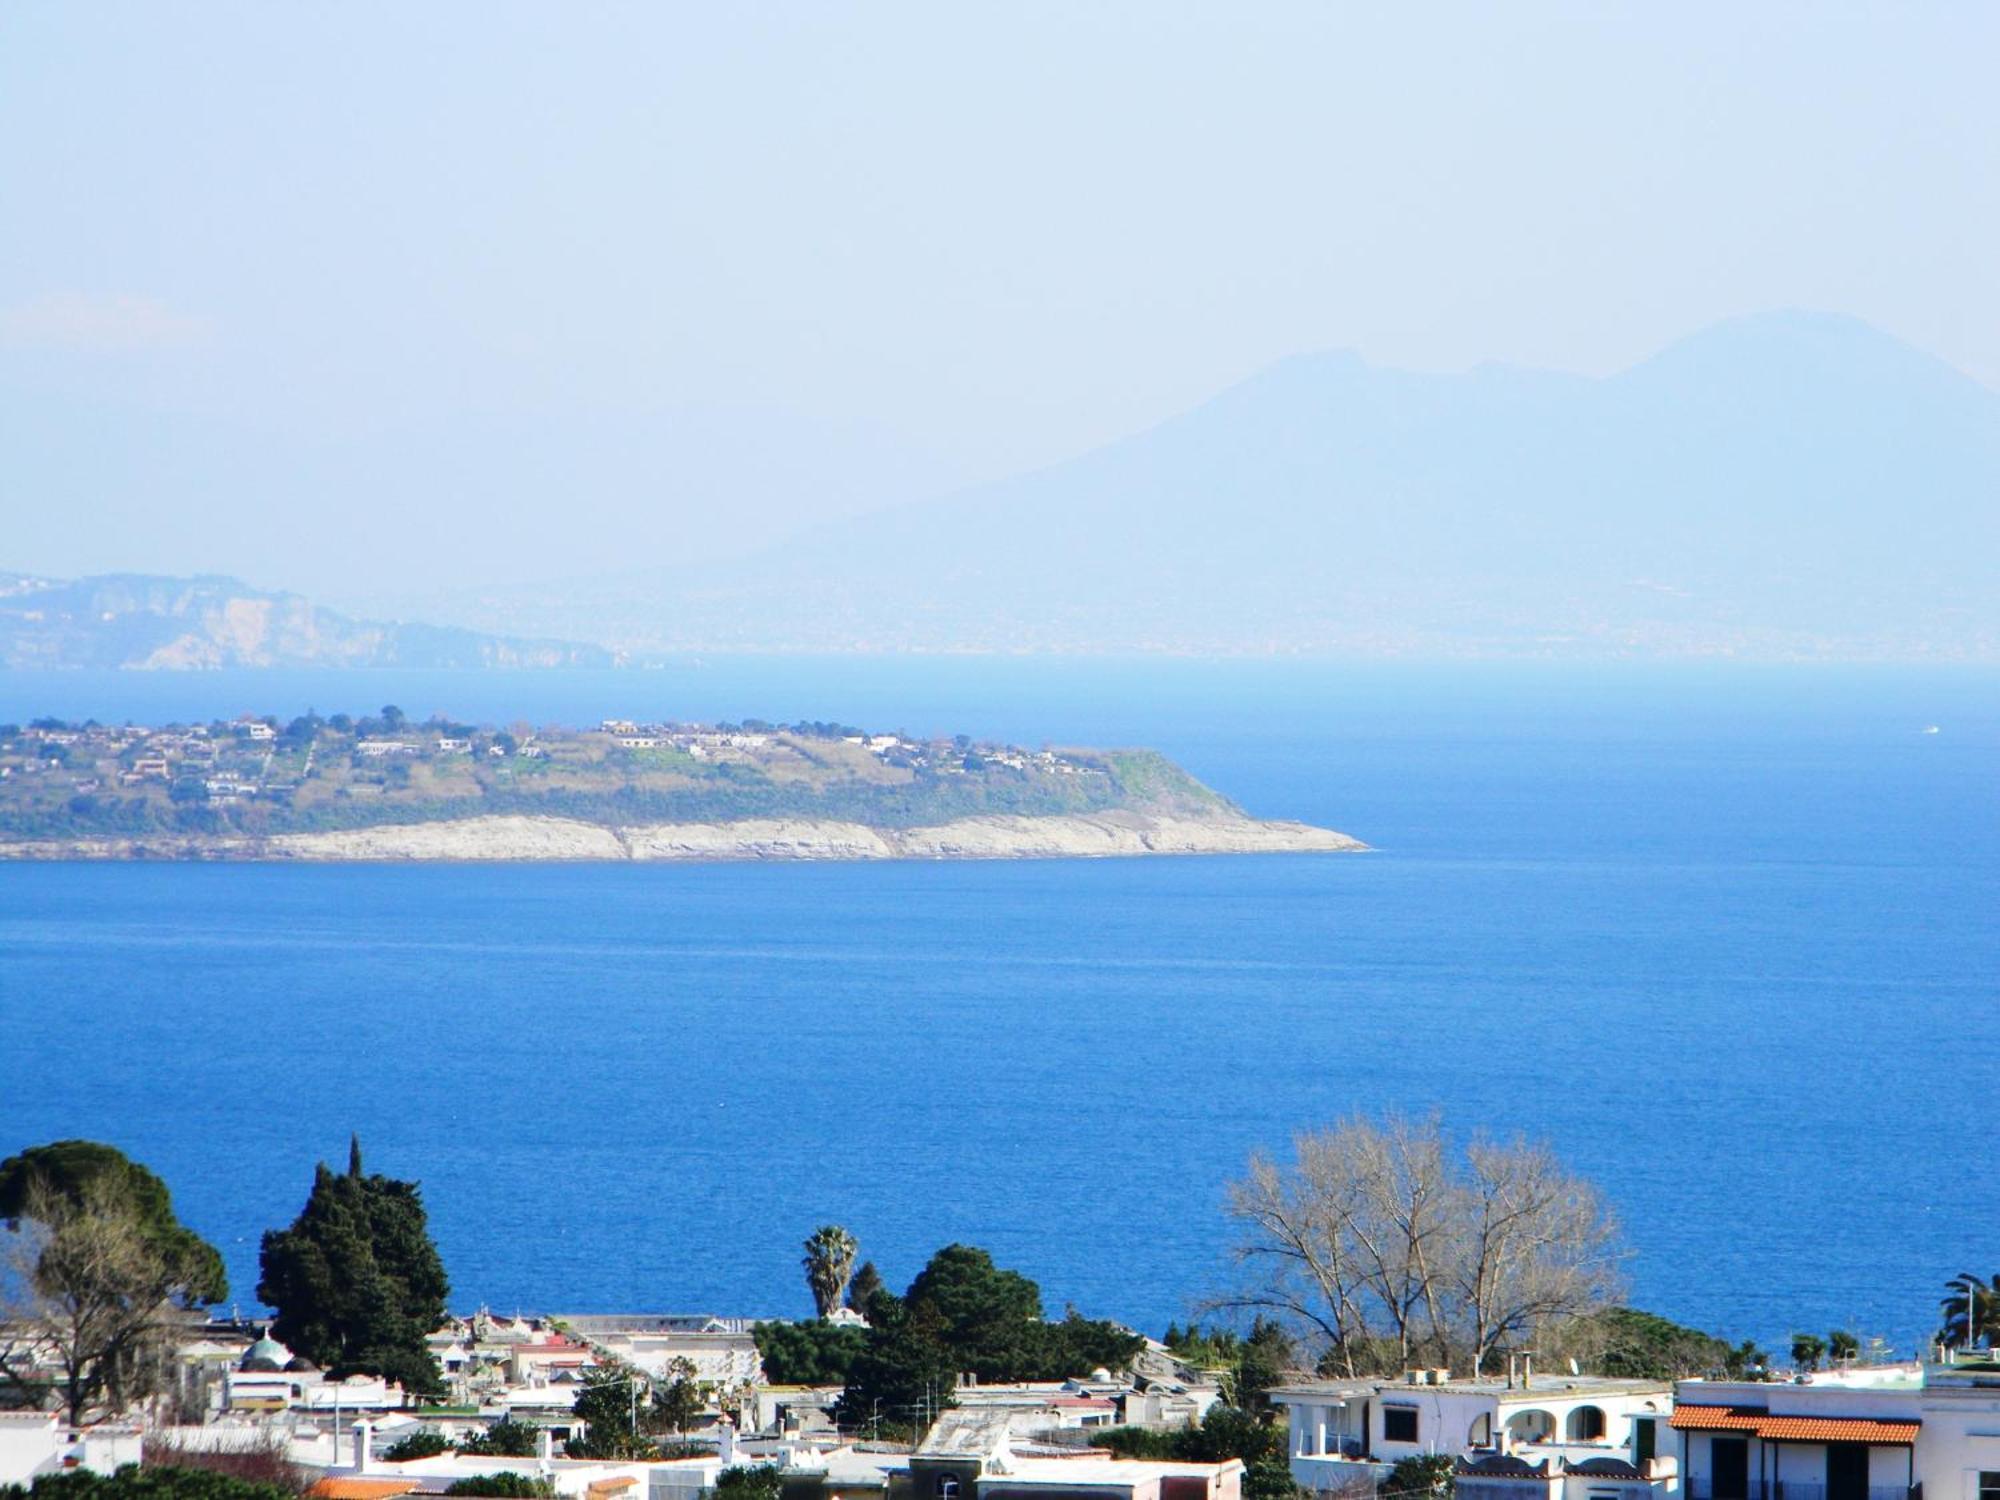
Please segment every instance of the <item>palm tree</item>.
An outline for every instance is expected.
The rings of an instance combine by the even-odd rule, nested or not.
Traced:
[[[837,1225],[825,1225],[817,1229],[804,1243],[803,1269],[820,1318],[825,1319],[840,1306],[842,1297],[854,1272],[858,1243],[848,1231]]]
[[[1974,1347],[1983,1342],[1990,1346],[2000,1331],[2000,1273],[1986,1281],[1971,1273],[1963,1273],[1947,1282],[1947,1292],[1941,1303],[1945,1321],[1939,1337],[1950,1347]]]
[[[1793,1363],[1801,1371],[1816,1370],[1827,1348],[1826,1341],[1813,1334],[1800,1333],[1793,1336],[1791,1351]]]

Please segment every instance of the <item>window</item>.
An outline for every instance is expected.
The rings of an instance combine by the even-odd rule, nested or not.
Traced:
[[[960,1490],[960,1483],[957,1477],[950,1475],[942,1475],[936,1480],[935,1491],[936,1500],[957,1500]]]
[[[1419,1441],[1418,1410],[1414,1407],[1385,1405],[1383,1409],[1383,1440],[1389,1442],[1415,1443]],[[1983,1495],[1980,1500],[1990,1500]]]
[[[1593,1405],[1586,1405],[1574,1409],[1570,1414],[1567,1423],[1571,1441],[1591,1442],[1603,1440],[1606,1430],[1606,1419],[1603,1410]]]
[[[1979,1471],[1978,1476],[1978,1500],[2000,1500],[2000,1471]]]

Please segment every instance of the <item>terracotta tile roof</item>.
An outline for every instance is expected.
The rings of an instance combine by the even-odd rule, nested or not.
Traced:
[[[416,1492],[419,1483],[414,1479],[371,1479],[328,1477],[316,1481],[307,1492],[311,1500],[387,1500]]]
[[[1863,1418],[1774,1415],[1756,1408],[1691,1405],[1677,1402],[1671,1418],[1671,1427],[1684,1431],[1737,1431],[1769,1440],[1816,1442],[1844,1441],[1896,1445],[1913,1444],[1921,1428],[1918,1421]]]
[[[1758,1436],[1770,1439],[1808,1441],[1847,1441],[1883,1444],[1914,1444],[1920,1429],[1919,1421],[1897,1421],[1857,1418],[1780,1417],[1767,1418],[1760,1426]]]
[[[1715,1406],[1703,1406],[1677,1402],[1672,1413],[1670,1426],[1678,1430],[1735,1430],[1755,1432],[1758,1421],[1768,1414],[1758,1409]]]

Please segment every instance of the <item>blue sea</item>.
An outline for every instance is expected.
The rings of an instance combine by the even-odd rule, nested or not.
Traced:
[[[1156,745],[1256,813],[1324,822],[1376,845],[1367,856],[879,865],[555,867],[0,866],[0,1153],[66,1135],[110,1140],[164,1175],[184,1218],[224,1248],[242,1305],[253,1305],[258,1235],[298,1211],[317,1160],[341,1161],[354,1130],[373,1168],[420,1180],[461,1307],[804,1313],[798,1243],[820,1222],[844,1223],[897,1286],[947,1241],[977,1242],[1042,1283],[1045,1300],[1157,1330],[1230,1281],[1223,1188],[1254,1150],[1354,1111],[1439,1109],[1453,1130],[1543,1135],[1609,1194],[1625,1227],[1632,1302],[1737,1339],[1840,1326],[1910,1348],[1933,1327],[1943,1279],[1996,1264],[1993,1174],[2000,1151],[2000,673],[1969,669],[1340,666],[1298,662],[748,661],[605,674],[0,674],[0,714],[138,719],[398,706],[482,719],[808,717],[1044,743]]]

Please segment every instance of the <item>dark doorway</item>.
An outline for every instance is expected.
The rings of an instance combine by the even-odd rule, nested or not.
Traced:
[[[1826,1444],[1826,1471],[1827,1477],[1826,1500],[1867,1500],[1869,1453],[1867,1445],[1860,1443],[1837,1442]]]
[[[1749,1500],[1748,1475],[1748,1439],[1733,1437],[1715,1437],[1710,1439],[1713,1500]]]

